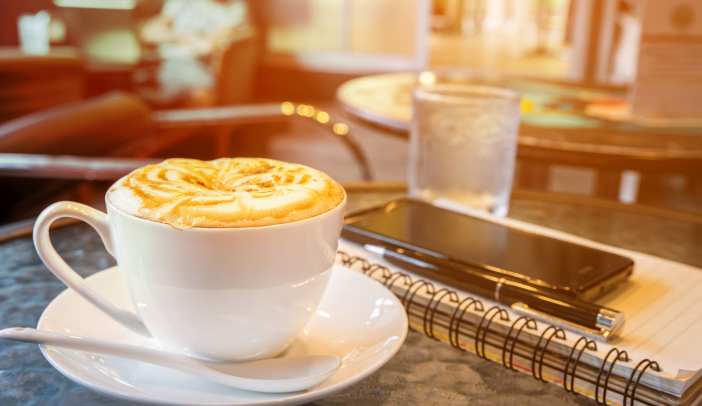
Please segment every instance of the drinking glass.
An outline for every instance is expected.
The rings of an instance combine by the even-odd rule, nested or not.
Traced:
[[[512,90],[486,86],[442,83],[425,86],[417,86],[413,91],[413,119],[410,138],[409,191],[411,197],[431,202],[444,198],[503,217],[507,215],[515,161],[516,144],[520,115],[520,96]]]

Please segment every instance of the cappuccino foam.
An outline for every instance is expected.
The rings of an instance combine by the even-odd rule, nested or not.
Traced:
[[[344,200],[345,192],[340,185],[324,173],[306,166],[268,159],[252,158],[223,158],[212,161],[202,161],[191,159],[169,159],[158,164],[145,166],[134,171],[114,184],[107,193],[107,200],[116,208],[125,213],[141,218],[182,228],[196,227],[211,228],[266,226],[295,222],[316,216],[335,208]]]

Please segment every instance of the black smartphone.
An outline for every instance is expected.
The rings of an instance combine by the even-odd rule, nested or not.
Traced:
[[[634,262],[626,257],[580,245],[499,225],[489,221],[443,209],[421,201],[404,198],[378,207],[353,214],[345,219],[342,234],[343,238],[362,245],[368,244],[390,249],[401,248],[419,251],[427,255],[454,262],[472,269],[539,287],[546,288],[586,301],[592,301],[627,279],[633,272]]]

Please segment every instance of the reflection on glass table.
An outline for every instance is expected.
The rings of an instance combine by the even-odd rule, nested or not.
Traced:
[[[366,76],[346,82],[337,90],[337,100],[349,116],[372,125],[379,126],[400,137],[407,137],[411,119],[411,89],[417,83],[459,83],[486,84],[514,89],[522,95],[522,114],[517,148],[518,169],[515,179],[515,187],[531,190],[583,195],[630,203],[639,203],[702,214],[702,202],[695,193],[702,185],[699,168],[702,164],[702,125],[698,123],[662,124],[638,123],[608,119],[592,112],[605,106],[618,106],[625,102],[627,95],[622,88],[589,88],[568,84],[500,76],[483,72],[455,69],[444,69],[420,74],[400,73]]]

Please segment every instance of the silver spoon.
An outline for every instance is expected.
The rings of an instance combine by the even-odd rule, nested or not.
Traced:
[[[332,355],[307,355],[236,363],[208,361],[173,353],[79,336],[26,328],[8,328],[0,331],[0,339],[53,346],[91,352],[144,362],[184,372],[215,382],[240,389],[259,392],[274,393],[294,392],[311,388],[331,377],[341,366],[340,358]]]

